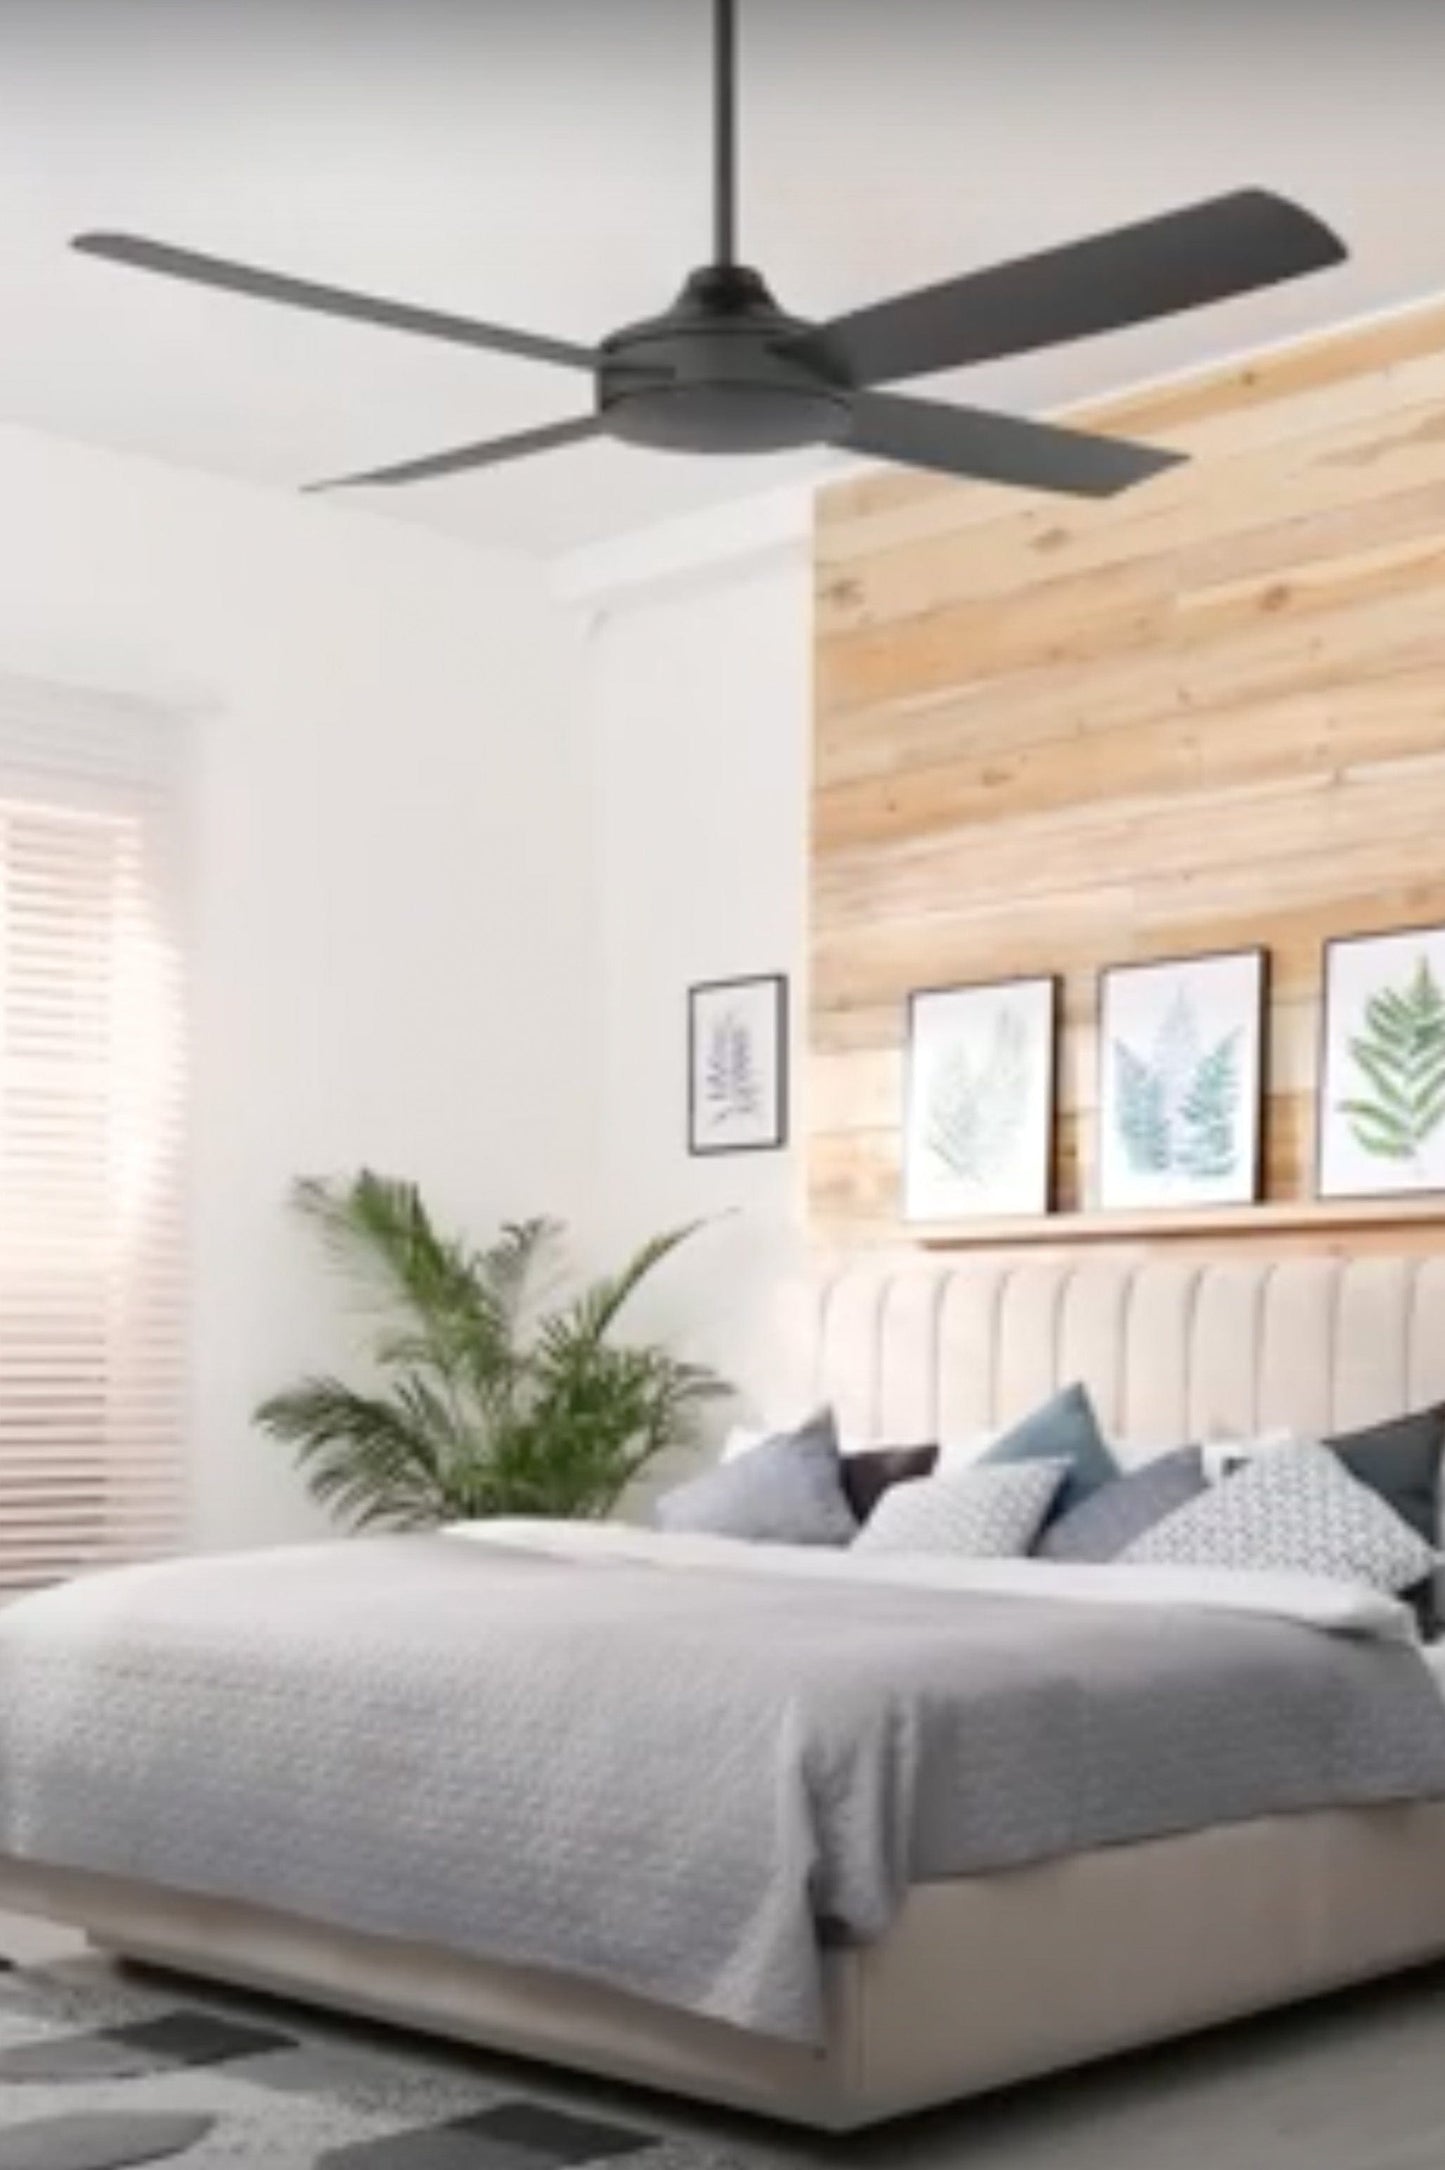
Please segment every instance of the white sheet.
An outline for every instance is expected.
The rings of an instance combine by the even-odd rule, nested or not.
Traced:
[[[1413,1642],[1417,1631],[1410,1608],[1365,1586],[1299,1573],[1135,1565],[1086,1566],[1034,1560],[968,1561],[936,1556],[865,1555],[846,1549],[760,1544],[738,1539],[659,1532],[616,1523],[501,1519],[451,1526],[448,1535],[564,1557],[643,1562],[674,1571],[710,1567],[744,1575],[897,1583],[915,1587],[1051,1597],[1105,1604],[1175,1605],[1291,1619],[1327,1632]],[[1432,1668],[1445,1694],[1445,1652]]]

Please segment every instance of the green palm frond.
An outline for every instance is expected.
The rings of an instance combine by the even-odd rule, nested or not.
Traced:
[[[728,1389],[711,1371],[654,1347],[619,1344],[612,1336],[620,1312],[643,1280],[695,1231],[678,1228],[647,1243],[620,1269],[538,1318],[539,1286],[555,1287],[563,1231],[543,1219],[507,1224],[489,1247],[477,1251],[438,1233],[415,1186],[365,1171],[349,1182],[309,1181],[296,1187],[295,1204],[322,1235],[329,1255],[388,1305],[371,1343],[382,1390],[363,1394],[332,1378],[311,1378],[261,1405],[259,1426],[294,1451],[313,1493],[356,1527],[416,1528],[497,1514],[605,1515],[648,1461],[691,1440],[699,1408]]]
[[[332,1377],[314,1377],[264,1402],[257,1412],[257,1423],[275,1438],[294,1449],[314,1496],[359,1528],[385,1524],[396,1528],[423,1527],[434,1520],[440,1469],[435,1440],[401,1401],[357,1393]]]
[[[429,1325],[440,1315],[465,1314],[491,1293],[461,1245],[444,1240],[436,1231],[416,1185],[364,1169],[347,1183],[315,1178],[301,1180],[293,1189],[294,1208],[317,1227],[334,1261],[361,1281],[362,1285],[400,1303]]]
[[[637,1288],[669,1256],[696,1233],[701,1224],[694,1222],[660,1234],[643,1244],[617,1274],[594,1282],[575,1302],[568,1313],[579,1341],[599,1341],[606,1335]]]
[[[425,1371],[443,1380],[468,1379],[477,1390],[505,1398],[511,1387],[512,1347],[519,1296],[539,1256],[559,1239],[559,1229],[544,1220],[507,1226],[496,1244],[479,1255],[437,1232],[416,1185],[363,1170],[348,1183],[310,1178],[294,1187],[296,1208],[318,1228],[330,1257],[385,1308],[400,1306],[402,1323],[378,1330],[372,1355],[385,1371]]]
[[[528,1294],[535,1286],[538,1270],[544,1261],[555,1258],[561,1247],[564,1233],[559,1223],[545,1218],[537,1218],[523,1222],[505,1224],[497,1241],[476,1256],[476,1267],[494,1296],[503,1318],[515,1325]]]

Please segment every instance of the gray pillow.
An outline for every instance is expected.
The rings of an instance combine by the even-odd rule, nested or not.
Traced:
[[[843,1546],[852,1542],[858,1523],[844,1491],[840,1454],[832,1412],[823,1409],[794,1432],[777,1434],[704,1475],[666,1493],[655,1503],[654,1520],[660,1529],[676,1533],[705,1534],[793,1545]]]
[[[1087,1389],[1079,1383],[1064,1390],[1001,1437],[980,1458],[979,1466],[994,1466],[1027,1461],[1066,1462],[1069,1470],[1053,1502],[1052,1516],[1061,1517],[1122,1472],[1102,1437]]]
[[[1445,1405],[1438,1405],[1363,1429],[1329,1436],[1324,1443],[1336,1453],[1353,1476],[1380,1494],[1415,1531],[1433,1545],[1439,1536],[1441,1464],[1445,1445]]]
[[[1198,1446],[1182,1446],[1098,1488],[1077,1505],[1051,1522],[1035,1548],[1036,1557],[1063,1562],[1102,1563],[1113,1561],[1158,1522],[1208,1489],[1202,1454]]]

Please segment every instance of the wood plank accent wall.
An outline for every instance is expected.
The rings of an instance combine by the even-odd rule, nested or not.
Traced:
[[[1311,1195],[1321,945],[1328,935],[1445,918],[1445,308],[1436,307],[1092,411],[1094,424],[1188,449],[1195,462],[1107,506],[1015,496],[908,474],[875,475],[825,492],[818,517],[808,1180],[814,1230],[831,1241],[897,1238],[905,997],[912,988],[1055,970],[1066,976],[1060,1205],[1077,1211],[1092,1202],[1096,976],[1101,965],[1263,943],[1275,953],[1266,1196],[1282,1202]]]

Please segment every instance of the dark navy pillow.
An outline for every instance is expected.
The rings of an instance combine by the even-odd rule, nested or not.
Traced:
[[[1101,1434],[1088,1392],[1080,1383],[1064,1390],[996,1441],[980,1459],[986,1465],[1040,1460],[1068,1462],[1069,1471],[1056,1497],[1050,1521],[1056,1520],[1123,1473]]]
[[[899,1483],[917,1480],[932,1474],[939,1459],[939,1450],[935,1444],[910,1447],[884,1447],[859,1450],[842,1457],[842,1480],[851,1506],[860,1523],[866,1522],[884,1493]]]

